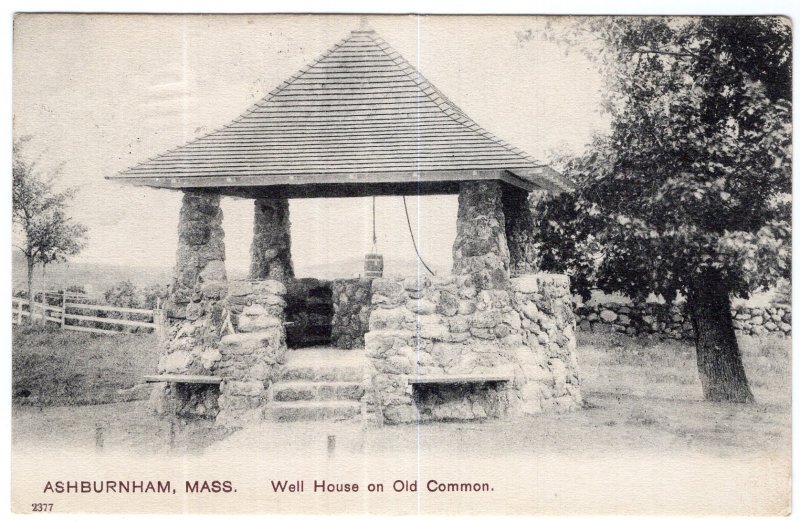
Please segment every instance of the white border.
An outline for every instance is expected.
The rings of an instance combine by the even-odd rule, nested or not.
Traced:
[[[416,0],[398,1],[341,0],[335,3],[318,0],[304,0],[265,2],[249,2],[245,0],[212,1],[208,0],[122,0],[112,3],[99,0],[76,0],[59,2],[54,0],[9,0],[3,3],[2,48],[0,55],[0,76],[6,98],[0,110],[0,144],[0,160],[5,172],[10,174],[12,136],[12,107],[10,94],[12,90],[12,27],[14,12],[52,12],[245,13],[275,12],[284,13],[360,13],[495,14],[638,14],[673,15],[786,15],[794,21],[800,11],[800,2],[785,0],[676,0],[645,3],[641,0],[592,1],[586,0],[567,0],[540,2],[527,2],[519,0],[470,1],[442,0],[437,2]],[[0,418],[6,419],[0,438],[3,449],[0,459],[0,474],[5,470],[5,481],[0,477],[0,513],[10,513],[11,347],[11,322],[7,320],[0,324],[5,342],[2,346],[6,356],[2,374],[2,397],[0,401]],[[0,209],[6,220],[0,230],[0,242],[7,246],[0,250],[0,258],[5,275],[0,284],[0,295],[8,296],[11,291],[11,207],[10,190],[2,190],[0,198]],[[793,420],[798,412],[798,398],[795,380],[800,364],[793,356]],[[0,298],[0,317],[11,318],[10,300]],[[81,520],[100,517],[81,515],[50,515],[56,520]],[[793,37],[794,55],[795,89],[797,85],[797,34]],[[798,219],[796,211],[793,216],[793,245],[798,243]],[[313,517],[294,517],[269,515],[270,520],[309,519]],[[140,516],[102,516],[103,519],[130,520]],[[793,260],[793,270],[796,274],[800,264],[796,251]],[[367,517],[326,517],[337,520],[367,519]],[[147,516],[151,520],[175,520],[166,516]],[[793,332],[799,331],[800,319],[794,316]],[[795,284],[794,299],[800,298],[800,291]],[[10,189],[10,175],[6,175],[5,187]],[[797,430],[793,430],[793,445],[798,439]],[[388,517],[368,517],[374,519],[396,520]],[[793,476],[798,469],[793,458]],[[12,519],[21,519],[22,515],[11,515]],[[796,120],[798,111],[795,107],[793,116]],[[701,520],[717,520],[719,516]]]

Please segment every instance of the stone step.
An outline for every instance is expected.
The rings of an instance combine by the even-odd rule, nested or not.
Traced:
[[[291,381],[361,382],[364,377],[364,370],[366,362],[366,357],[363,350],[341,350],[333,348],[304,348],[287,351],[285,364],[279,379],[281,381]]]
[[[364,394],[364,390],[360,382],[324,381],[320,382],[302,381],[289,381],[287,382],[277,382],[272,386],[273,400],[280,402],[301,401],[328,401],[351,400],[360,400]]]
[[[306,401],[284,402],[273,402],[267,407],[266,417],[278,422],[335,420],[333,421],[357,419],[361,412],[361,404],[357,401]]]
[[[363,367],[357,366],[291,366],[287,365],[283,369],[278,380],[281,381],[342,382],[361,382],[364,377],[364,371]]]

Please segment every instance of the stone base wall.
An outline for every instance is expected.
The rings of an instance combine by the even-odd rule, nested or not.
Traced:
[[[505,416],[508,410],[508,397],[507,384],[501,383],[465,383],[463,384],[453,384],[445,386],[416,384],[413,389],[413,402],[416,406],[419,422],[425,422],[492,418],[501,418]]]
[[[331,343],[331,331],[334,312],[332,288],[332,282],[310,278],[290,279],[286,284],[287,291],[286,298],[286,320],[290,323],[286,327],[287,343],[290,348],[320,345],[327,345]]]
[[[581,401],[575,345],[575,326],[568,280],[565,276],[537,274],[512,279],[506,289],[478,289],[472,275],[442,277],[397,279],[384,278],[373,280],[369,331],[365,336],[366,355],[369,361],[364,409],[368,417],[378,422],[396,423],[438,419],[478,419],[547,411],[565,411],[580,407]],[[467,394],[459,393],[458,384],[413,386],[408,383],[411,375],[446,375],[507,376],[509,381],[506,385],[472,386]]]
[[[217,374],[224,379],[220,386],[219,412],[216,418],[217,424],[226,427],[239,427],[262,419],[268,401],[270,387],[277,377],[285,358],[286,346],[286,337],[283,325],[283,306],[286,289],[282,283],[270,280],[262,281],[231,281],[231,290],[226,301],[228,307],[237,317],[236,333],[228,333],[218,342],[221,355]]]
[[[649,303],[637,306],[610,302],[610,303],[584,305],[576,308],[580,330],[616,331],[630,335],[657,335],[666,338],[692,340],[694,335],[692,325],[681,304],[669,304]],[[744,335],[772,335],[780,337],[791,336],[791,307],[780,305],[764,308],[739,305],[733,307],[734,326],[737,332]]]
[[[331,344],[341,349],[364,349],[364,337],[369,328],[369,318],[371,307],[371,291],[372,281],[368,279],[342,279],[332,281],[333,307],[333,312],[331,336]]]

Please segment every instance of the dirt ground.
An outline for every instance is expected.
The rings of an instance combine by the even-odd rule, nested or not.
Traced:
[[[477,451],[488,456],[499,453],[630,451],[698,451],[715,457],[743,453],[789,453],[791,434],[791,414],[790,339],[743,338],[741,342],[745,365],[757,403],[744,405],[703,402],[692,347],[677,341],[639,340],[616,334],[582,333],[578,339],[585,407],[580,411],[506,421],[458,422],[386,427],[359,435],[357,444],[367,444],[376,450],[387,449],[448,446],[472,455]],[[226,436],[205,424],[175,424],[148,414],[146,400],[113,404],[39,407],[15,406],[13,413],[13,445],[88,448],[95,446],[100,435],[104,447],[167,453],[177,451],[202,452],[209,443],[219,444]],[[287,446],[324,445],[322,430],[293,428],[289,425],[263,425],[250,434],[234,434],[226,438],[255,437],[260,430],[273,439],[285,436]],[[341,424],[335,428],[344,433],[354,429]]]
[[[172,480],[174,484],[200,479],[232,480],[238,495],[172,495],[109,503],[104,495],[59,495],[52,498],[59,512],[242,513],[333,514],[337,513],[426,514],[655,514],[772,515],[789,513],[791,486],[791,418],[790,339],[742,339],[743,358],[757,403],[744,405],[706,403],[702,399],[692,347],[682,343],[633,339],[613,334],[589,333],[578,337],[585,407],[580,411],[500,421],[435,423],[364,429],[360,423],[265,423],[232,433],[221,433],[208,424],[172,424],[148,413],[146,401],[76,406],[14,406],[12,413],[12,505],[15,512],[29,512],[31,502],[41,502],[42,484],[53,479],[143,478]],[[386,487],[384,494],[318,494],[311,489],[317,480],[340,483],[380,484]],[[485,484],[488,490],[481,494],[436,492],[428,488],[433,484]],[[306,492],[299,494],[277,492],[275,482],[306,483]]]

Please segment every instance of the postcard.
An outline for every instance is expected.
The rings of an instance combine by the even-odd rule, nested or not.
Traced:
[[[792,28],[785,17],[167,14],[18,13],[13,30],[13,224],[11,510],[16,513],[503,515],[785,515],[791,511],[791,408]]]

